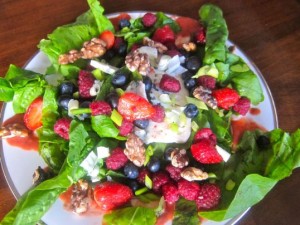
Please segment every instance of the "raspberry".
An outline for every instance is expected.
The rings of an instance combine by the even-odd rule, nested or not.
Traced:
[[[204,76],[200,76],[197,80],[198,85],[200,85],[206,88],[210,89],[214,89],[216,86],[216,79],[214,77],[207,75],[202,75]]]
[[[179,81],[175,78],[167,74],[164,74],[161,79],[159,85],[160,88],[165,91],[176,93],[180,91],[181,90],[181,86]]]
[[[151,119],[152,121],[160,123],[164,121],[165,116],[165,112],[164,108],[160,105],[154,105],[153,108],[155,109],[155,113],[152,115]]]
[[[205,29],[202,27],[195,33],[194,38],[196,42],[196,43],[201,44],[205,44],[206,42],[206,36]]]
[[[69,140],[69,132],[71,120],[67,118],[60,118],[62,119],[58,119],[54,125],[54,132],[60,136],[61,137],[67,140]]]
[[[178,190],[180,195],[187,200],[193,201],[194,200],[197,198],[200,190],[200,185],[198,183],[189,181],[182,179],[178,181]]]
[[[134,43],[131,47],[131,52],[133,52],[142,46],[136,43]]]
[[[246,115],[250,108],[251,103],[249,99],[245,97],[241,97],[238,101],[233,107],[232,110],[240,114],[241,115],[245,116]]]
[[[90,93],[90,89],[91,89],[94,83],[95,78],[93,76],[91,72],[83,70],[82,69],[79,73],[78,80],[78,86],[80,97],[85,98],[89,98],[91,97]]]
[[[142,18],[142,22],[145,27],[150,27],[154,25],[157,19],[156,15],[152,13],[146,13]]]
[[[196,204],[198,209],[211,209],[217,206],[219,203],[221,196],[221,191],[219,187],[215,184],[206,183],[201,186],[200,191],[197,198],[196,199]]]
[[[182,168],[174,167],[174,166],[170,164],[171,165],[166,166],[165,170],[169,173],[171,178],[176,181],[180,180],[181,178],[181,176]]]
[[[115,170],[117,170],[123,167],[128,161],[128,159],[124,153],[123,149],[119,147],[118,147],[114,149],[109,157],[107,157],[106,161],[106,165],[108,169]]]
[[[201,139],[196,143],[191,145],[191,152],[194,158],[199,162],[205,164],[214,164],[219,163],[223,161],[222,157],[220,155],[213,144],[212,144],[210,140],[206,139]]]
[[[119,134],[122,136],[126,136],[130,133],[132,132],[134,125],[133,123],[125,119],[123,119],[122,122],[121,126],[119,128]]]
[[[234,89],[228,88],[226,88],[228,87],[216,90],[215,89],[212,93],[213,97],[215,97],[217,102],[218,107],[222,108],[226,110],[229,110],[229,108],[236,104],[238,101],[240,97],[238,93]]]
[[[152,39],[155,41],[160,42],[164,44],[170,43],[174,43],[175,39],[175,35],[173,31],[168,24],[160,28],[157,28],[153,35]]]
[[[180,195],[179,194],[178,189],[176,185],[172,183],[168,183],[162,186],[162,193],[166,202],[170,204],[172,204],[179,200]]]
[[[144,166],[139,172],[138,178],[137,179],[139,183],[144,184],[145,184],[145,178],[146,174],[149,178],[151,178],[151,174]]]
[[[91,110],[91,114],[94,116],[101,115],[110,115],[112,111],[111,107],[107,102],[103,101],[94,101],[92,102],[91,102],[90,106],[89,106]]]
[[[201,140],[203,139],[207,139],[211,141],[213,145],[216,145],[216,139],[217,139],[215,134],[214,134],[210,128],[203,128],[198,131],[197,132],[194,137],[194,142],[196,143]]]
[[[167,173],[165,172],[159,171],[161,172],[154,173],[152,177],[153,186],[153,190],[157,192],[159,192],[162,186],[170,181],[170,179]]]

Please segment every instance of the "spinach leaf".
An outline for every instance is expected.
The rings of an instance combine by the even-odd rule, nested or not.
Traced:
[[[165,14],[166,13],[161,12],[157,12],[156,15],[157,20],[155,24],[154,23],[154,28],[155,30],[160,27],[162,27],[166,25],[170,26],[170,27],[175,33],[179,32],[181,28],[180,27],[177,22]]]
[[[92,116],[91,119],[92,127],[95,132],[101,137],[115,138],[118,136],[119,132],[119,131],[114,124],[110,117],[103,115],[99,115],[97,116]]]
[[[109,214],[105,214],[103,219],[104,223],[112,225],[151,225],[155,224],[156,218],[155,212],[154,209],[139,207],[128,207],[122,209],[116,210]]]
[[[111,82],[113,77],[114,76],[109,75],[103,82],[103,85],[102,83],[101,88],[96,98],[98,100],[104,100],[105,98],[109,93],[113,87]]]
[[[0,78],[0,101],[2,101],[7,102],[12,100],[14,95],[14,91],[11,86],[9,82],[5,79],[1,77]]]
[[[198,213],[197,207],[195,202],[186,200],[182,198],[176,202],[175,210],[175,214],[172,223],[174,225],[187,225],[185,224],[193,225],[197,225],[201,222],[200,221],[197,211]]]

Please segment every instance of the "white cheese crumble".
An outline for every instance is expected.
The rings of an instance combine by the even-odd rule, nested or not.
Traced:
[[[226,163],[229,159],[231,155],[229,154],[231,153],[229,153],[225,150],[219,146],[217,144],[216,149]]]
[[[74,109],[78,109],[79,107],[79,101],[74,99],[71,99],[68,103],[68,115],[73,118],[74,117],[71,113],[71,110]]]
[[[118,68],[105,63],[99,62],[100,61],[91,60],[90,63],[91,66],[100,70],[104,72],[105,73],[112,75],[118,70]]]

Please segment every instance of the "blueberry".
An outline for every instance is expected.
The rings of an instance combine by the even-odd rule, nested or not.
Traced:
[[[109,49],[109,51],[108,49],[104,55],[103,54],[103,59],[107,61],[111,60],[115,55],[115,51],[111,49]]]
[[[187,70],[188,71],[186,71],[183,73],[181,75],[182,80],[185,80],[192,77],[194,74]]]
[[[263,150],[264,149],[268,148],[268,147],[270,144],[270,140],[267,136],[263,135],[261,135],[257,138],[256,142],[258,147]]]
[[[145,86],[145,90],[147,94],[148,93],[151,91],[153,84],[151,79],[147,76],[143,76],[143,82]]]
[[[76,90],[76,86],[74,85],[75,84],[69,81],[67,81],[62,83],[61,83],[58,89],[59,90],[59,94],[62,95],[72,95]]]
[[[122,29],[125,27],[130,27],[131,24],[129,20],[127,19],[121,19],[119,22],[119,28]]]
[[[91,103],[90,101],[84,101],[80,103],[79,107],[82,108],[89,108],[89,107]],[[84,113],[79,116],[83,119],[90,118],[91,115],[88,113]]]
[[[112,81],[113,86],[118,87],[122,87],[128,83],[129,79],[129,73],[126,73],[128,72],[121,70],[117,70],[119,71],[116,71],[113,77],[111,83]]]
[[[137,178],[139,174],[138,167],[136,166],[132,163],[127,163],[124,168],[124,173],[127,178],[131,179],[135,179]]]
[[[171,154],[173,151],[175,149],[170,147],[166,149],[165,148],[164,155],[165,160],[170,161],[171,161]]]
[[[65,95],[61,95],[59,96],[57,101],[58,101],[59,108],[60,107],[63,109],[68,110],[68,104],[69,102],[72,98],[72,96],[64,94]]]
[[[147,119],[138,119],[140,120],[135,120],[134,123],[135,126],[141,129],[146,129],[147,128],[149,124],[149,120]]]
[[[184,80],[184,86],[185,86],[187,90],[189,90],[193,89],[196,85],[196,79],[192,78],[188,78]]]
[[[130,180],[128,183],[128,185],[132,190],[134,192],[139,189],[140,186],[138,182],[134,180]]]
[[[121,42],[123,43],[120,43],[118,50],[117,48],[117,53],[121,56],[125,56],[127,53],[127,43],[125,42]]]
[[[195,72],[201,67],[201,63],[200,59],[196,56],[192,56],[188,58],[187,57],[185,64],[187,69],[193,72]]]
[[[191,118],[193,118],[197,116],[199,112],[197,107],[193,104],[189,103],[191,104],[187,104],[184,110],[184,112],[186,116],[186,117]]]
[[[116,107],[117,109],[119,98],[118,94],[114,91],[110,92],[106,97],[105,100],[111,107],[115,109]]]
[[[158,158],[154,157],[152,157],[148,163],[147,166],[149,170],[149,171],[154,173],[158,171],[159,171],[160,167],[160,160]]]

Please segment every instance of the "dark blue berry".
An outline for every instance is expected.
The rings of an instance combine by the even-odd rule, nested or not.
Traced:
[[[151,79],[147,76],[143,76],[143,82],[145,86],[145,90],[147,94],[148,93],[151,91],[153,84]]]
[[[191,72],[187,70],[188,71],[186,71],[183,73],[181,75],[182,80],[185,80],[191,78],[194,74]]]
[[[89,108],[89,107],[91,103],[90,101],[84,101],[80,103],[79,107],[82,108]],[[84,113],[79,116],[83,119],[90,118],[91,116],[92,115],[88,113]]]
[[[130,27],[131,24],[129,20],[127,19],[121,19],[119,22],[119,28],[122,29],[125,27]]]
[[[158,158],[154,157],[152,157],[148,163],[147,166],[149,170],[149,171],[154,173],[158,171],[159,171],[160,167],[160,160]]]
[[[173,152],[174,148],[170,148],[172,147],[165,149],[164,154],[164,156],[165,160],[170,161],[171,161],[171,153]]]
[[[115,55],[115,51],[111,49],[109,49],[109,51],[108,49],[104,55],[103,54],[103,59],[107,61],[111,60]]]
[[[111,107],[115,109],[116,107],[117,109],[119,98],[118,94],[114,91],[110,92],[106,97],[105,100]]]
[[[184,110],[184,112],[186,116],[186,117],[191,118],[193,118],[197,116],[199,112],[198,108],[193,104],[189,103],[191,104],[187,104]]]
[[[201,67],[201,63],[200,59],[196,56],[192,56],[188,58],[187,57],[185,64],[186,68],[189,70],[193,72],[195,72]]]
[[[129,81],[129,73],[126,73],[128,72],[121,70],[119,70],[115,72],[115,75],[114,73],[111,83],[112,81],[113,86],[118,87],[122,87],[128,83]]]
[[[124,40],[124,42],[120,43],[118,50],[117,48],[117,53],[121,56],[125,56],[127,53],[127,44]]]
[[[128,185],[132,190],[134,192],[139,189],[140,186],[138,182],[134,180],[130,180],[128,183]]]
[[[134,164],[130,162],[131,163],[127,163],[124,168],[124,173],[127,178],[132,179],[136,179],[138,177],[139,173],[138,167],[134,165]]]
[[[185,86],[187,90],[189,90],[193,89],[196,85],[196,79],[192,78],[188,78],[184,80],[184,86]]]
[[[149,124],[149,120],[147,119],[138,119],[140,120],[135,120],[134,123],[135,126],[141,129],[146,129],[147,128]]]
[[[62,95],[72,95],[76,90],[76,86],[74,85],[75,84],[69,81],[67,81],[62,83],[61,83],[58,89],[59,90],[59,94]]]
[[[270,144],[270,140],[267,136],[263,135],[261,135],[257,138],[256,142],[258,147],[262,150],[267,149]]]
[[[61,95],[59,96],[57,102],[58,100],[58,106],[62,108],[63,109],[68,110],[68,105],[69,101],[73,98],[72,97],[71,95]]]

